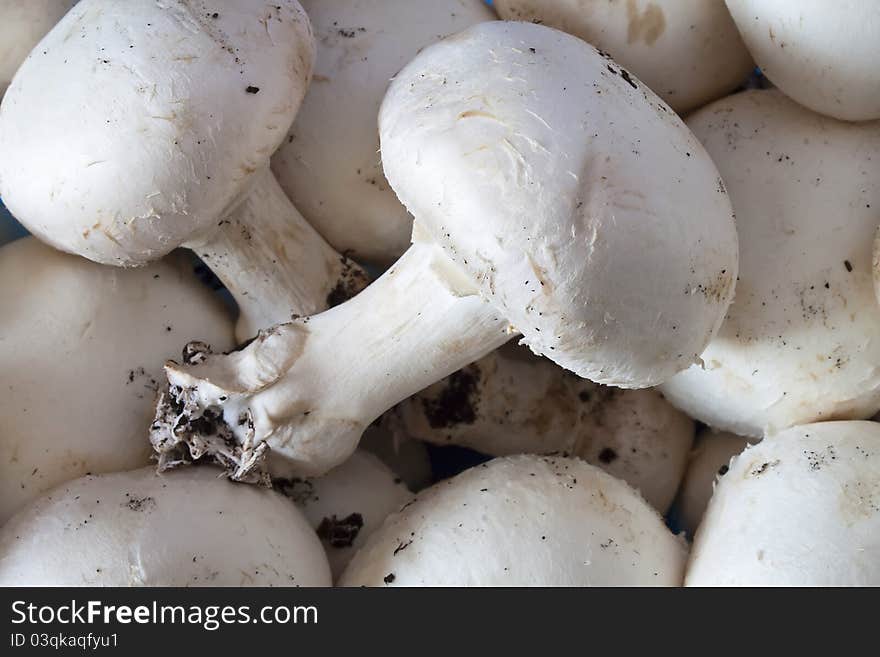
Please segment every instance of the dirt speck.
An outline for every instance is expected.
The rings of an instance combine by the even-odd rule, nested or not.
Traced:
[[[353,513],[343,518],[339,519],[334,515],[324,518],[317,529],[317,533],[320,538],[325,541],[333,548],[346,548],[352,546],[364,524],[363,516],[359,513]]]

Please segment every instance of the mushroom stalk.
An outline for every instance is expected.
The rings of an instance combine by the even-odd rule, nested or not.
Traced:
[[[160,469],[210,456],[226,467],[232,479],[252,482],[267,481],[268,477],[317,476],[341,462],[354,451],[364,429],[391,406],[504,344],[513,331],[502,315],[479,295],[476,287],[437,245],[417,241],[394,266],[360,295],[333,309],[264,331],[245,349],[226,357],[212,356],[193,349],[187,363],[165,365],[170,389],[161,396],[150,438],[160,457]],[[266,460],[268,450],[275,457]]]
[[[241,312],[236,327],[236,336],[241,342],[252,337],[260,330],[302,316],[319,312],[355,294],[367,284],[367,276],[359,266],[331,247],[304,218],[287,197],[269,168],[255,174],[253,185],[247,195],[207,238],[186,245],[197,253],[224,284],[236,300]]]
[[[237,339],[250,339],[258,330],[323,307],[345,271],[350,270],[289,203],[269,171],[270,155],[282,144],[311,80],[315,43],[308,17],[296,0],[214,0],[208,12],[201,3],[142,0],[81,0],[40,43],[36,56],[26,59],[5,95],[0,120],[0,195],[13,215],[38,238],[61,250],[115,266],[142,266],[183,245],[194,247],[232,290],[242,310]],[[138,172],[121,181],[118,171]]]

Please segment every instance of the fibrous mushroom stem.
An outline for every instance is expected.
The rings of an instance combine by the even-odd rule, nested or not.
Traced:
[[[388,408],[500,346],[511,337],[511,327],[438,246],[417,242],[392,268],[362,293],[332,310],[262,331],[246,349],[224,356],[210,355],[197,365],[170,363],[165,367],[170,387],[160,402],[150,439],[165,465],[172,466],[190,459],[208,457],[218,460],[235,480],[254,481],[272,477],[317,476],[345,460],[355,449],[364,429]]]
[[[240,203],[221,221],[211,236],[203,241],[186,245],[200,255],[230,291],[239,306],[240,313],[236,328],[236,338],[243,342],[255,336],[259,330],[303,316],[320,312],[332,305],[359,292],[368,282],[367,275],[359,266],[333,249],[304,218],[286,196],[270,170],[266,169],[255,174],[253,186]]]

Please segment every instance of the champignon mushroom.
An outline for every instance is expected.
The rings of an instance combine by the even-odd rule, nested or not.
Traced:
[[[401,508],[413,495],[396,475],[376,457],[359,449],[345,462],[321,477],[312,479],[276,480],[273,484],[281,492],[294,500],[318,535],[326,551],[334,581],[338,578],[355,553],[381,524],[387,516]]]
[[[686,584],[692,586],[880,586],[880,425],[873,422],[828,422],[791,428],[750,448],[734,459],[727,474],[719,482],[698,530],[687,569]]]
[[[316,34],[317,50],[314,79],[287,140],[272,157],[272,169],[284,190],[309,221],[335,248],[355,258],[390,264],[409,247],[413,219],[391,190],[382,170],[376,119],[389,81],[422,48],[475,23],[495,18],[490,8],[478,0],[302,0]]]
[[[0,0],[0,99],[4,95],[5,91],[17,70],[32,49],[75,3],[77,0]]]
[[[403,402],[387,415],[387,422],[413,438],[440,445],[461,445],[494,457],[523,453],[542,454],[561,453],[581,458],[622,479],[638,490],[652,506],[665,513],[679,486],[694,438],[694,422],[673,407],[655,390],[627,390],[597,385],[568,373],[548,360],[517,354],[524,349],[501,348]]]
[[[148,465],[150,452],[146,437],[165,358],[178,354],[182,343],[196,336],[221,350],[233,347],[232,319],[211,292],[197,281],[187,258],[173,256],[143,268],[125,270],[99,265],[52,249],[31,238],[23,238],[0,249],[0,364],[0,522],[47,489],[89,473],[113,472]]]
[[[721,329],[702,356],[704,364],[681,373],[660,387],[665,396],[686,413],[718,429],[756,438],[794,425],[821,420],[870,418],[880,407],[880,309],[874,297],[872,278],[872,243],[880,212],[880,122],[852,124],[817,115],[786,98],[777,90],[743,92],[717,102],[692,115],[687,123],[701,139],[721,171],[736,212],[742,260],[736,298]]]
[[[873,0],[854,0],[846,2],[828,2],[824,0],[726,0],[727,6],[749,50],[769,79],[787,95],[799,103],[819,113],[845,120],[856,121],[880,119],[880,4]]]
[[[497,459],[437,484],[423,492],[398,513],[390,516],[354,557],[339,582],[343,586],[680,586],[687,552],[684,541],[671,534],[660,517],[629,485],[578,459],[557,457],[518,456]]]
[[[219,478],[215,468],[201,467],[159,476],[151,467],[124,473],[85,477],[61,486],[13,517],[0,531],[0,586],[264,586],[329,586],[332,580],[323,547],[302,513],[283,496],[263,488],[239,486]]]
[[[623,3],[601,0],[496,0],[495,6],[503,19],[534,21],[569,32],[606,51],[653,90],[678,113],[686,113],[730,93],[744,82],[754,64],[722,0],[627,0]]]
[[[268,169],[270,157],[288,131],[310,79],[314,45],[309,20],[296,0],[216,0],[207,6],[202,3],[159,3],[148,0],[81,0],[40,44],[40,52],[26,61],[7,92],[0,114],[0,193],[11,212],[36,236],[59,249],[110,265],[143,265],[182,245],[194,250],[224,282],[242,310],[236,331],[240,341],[297,313],[321,311],[335,288],[358,280],[357,267],[329,247],[293,207]]]
[[[589,379],[625,387],[650,387],[695,362],[719,325],[732,296],[737,267],[737,242],[729,202],[713,163],[681,121],[657,97],[590,45],[554,29],[522,23],[484,22],[425,50],[394,79],[381,111],[380,130],[386,174],[397,193],[416,218],[413,246],[387,273],[358,296],[334,309],[265,331],[243,351],[225,357],[205,356],[195,365],[166,365],[170,391],[160,402],[152,439],[164,467],[207,455],[220,460],[236,480],[319,475],[351,455],[364,428],[391,406],[505,343],[516,329],[532,350]]]
[[[876,234],[873,249],[873,266],[874,288],[878,303],[880,303],[880,227],[879,225]]]
[[[678,525],[692,538],[696,532],[716,485],[717,480],[728,472],[731,459],[739,454],[755,440],[742,437],[726,432],[715,432],[705,429],[698,437],[696,446],[691,455],[682,484],[674,505],[672,514]]]

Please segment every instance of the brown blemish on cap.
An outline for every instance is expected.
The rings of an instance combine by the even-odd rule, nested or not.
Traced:
[[[643,11],[639,11],[636,0],[627,0],[628,33],[627,38],[630,44],[640,40],[644,41],[647,45],[651,45],[664,33],[666,25],[664,12],[658,5],[649,2]]]

